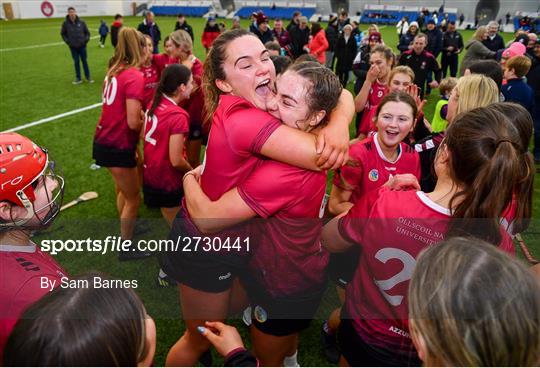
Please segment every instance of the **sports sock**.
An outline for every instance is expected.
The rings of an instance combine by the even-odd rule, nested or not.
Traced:
[[[299,367],[299,365],[297,359],[298,351],[297,351],[291,356],[285,357],[283,363],[284,367]]]

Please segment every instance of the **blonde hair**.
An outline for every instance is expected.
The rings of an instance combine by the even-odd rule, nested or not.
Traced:
[[[108,80],[113,77],[119,74],[123,71],[131,67],[138,67],[144,63],[144,55],[143,50],[146,46],[146,41],[144,35],[135,29],[130,27],[122,27],[118,35],[118,42],[113,56],[109,61],[109,68],[106,75]]]
[[[474,39],[481,42],[482,40],[483,42],[483,37],[488,31],[487,27],[485,26],[480,26],[473,35],[472,39]]]
[[[513,69],[517,77],[520,78],[524,77],[528,73],[530,69],[532,64],[530,58],[526,56],[518,55],[512,57],[506,62],[505,67],[508,71],[509,70]]]
[[[439,90],[441,95],[444,96],[449,94],[453,89],[457,85],[458,79],[453,77],[447,77],[442,80],[439,86]]]
[[[423,251],[418,258],[409,287],[408,301],[411,336],[416,345],[424,354],[423,358],[425,366],[537,366],[540,362],[540,283],[531,271],[527,270],[521,262],[499,250],[495,246],[474,238],[453,238]]]
[[[480,74],[473,74],[459,78],[455,88],[458,95],[458,100],[455,115],[480,107],[484,107],[492,103],[499,102],[499,91],[495,82],[490,78]]]
[[[404,65],[400,65],[393,68],[390,73],[389,78],[389,83],[393,79],[396,74],[404,74],[410,77],[411,81],[411,83],[414,82],[415,76],[415,74],[413,70],[409,67]]]
[[[173,32],[169,35],[169,39],[177,46],[175,47],[181,47],[186,51],[187,51],[191,52],[193,48],[193,42],[190,35],[185,31],[183,30],[178,30]]]

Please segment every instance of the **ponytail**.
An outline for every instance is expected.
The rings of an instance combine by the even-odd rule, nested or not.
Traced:
[[[169,96],[173,96],[176,91],[181,84],[187,85],[191,76],[191,71],[186,66],[179,64],[171,64],[164,69],[157,88],[150,108],[148,111],[148,116],[150,117],[154,115],[155,110],[161,102],[163,94]]]
[[[494,244],[499,244],[501,240],[500,225],[500,218],[511,203],[515,188],[521,178],[520,157],[520,139],[518,131],[503,114],[487,107],[480,107],[458,116],[448,129],[444,144],[448,149],[450,157],[450,175],[454,182],[462,188],[450,199],[450,208],[453,208],[453,218],[447,236],[475,236]]]

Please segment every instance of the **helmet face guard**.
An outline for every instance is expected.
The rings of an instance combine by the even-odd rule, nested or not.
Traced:
[[[19,229],[41,228],[51,223],[58,214],[63,200],[64,180],[62,176],[58,174],[59,170],[54,161],[50,161],[47,150],[39,147],[27,138],[16,133],[0,133],[0,202],[6,202],[11,204],[11,212],[8,218],[4,218],[0,223],[0,231]],[[21,207],[25,209],[23,214],[15,214],[13,210]]]

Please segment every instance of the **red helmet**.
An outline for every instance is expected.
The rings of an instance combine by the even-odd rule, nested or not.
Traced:
[[[27,138],[16,133],[0,133],[0,201],[8,201],[14,205],[24,207],[27,212],[25,216],[14,221],[0,224],[1,228],[19,227],[23,225],[27,227],[41,227],[50,223],[58,213],[63,199],[64,183],[63,178],[55,173],[54,162],[50,161],[46,150],[38,146]],[[41,182],[44,187],[48,203],[39,208],[34,207],[36,196],[35,190]],[[47,182],[50,183],[49,178],[56,182],[55,188],[47,187]],[[38,224],[34,221],[28,221],[35,215],[38,220]]]
[[[43,172],[47,166],[48,159],[47,152],[40,148],[27,138],[16,133],[2,133],[0,136],[0,201],[9,201],[19,206],[24,206],[24,197],[28,198],[32,203],[35,199],[34,189],[30,184],[34,182]]]

